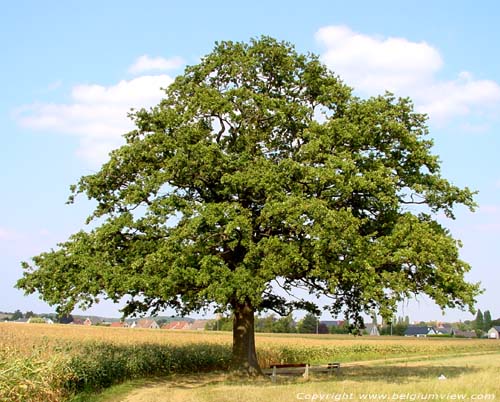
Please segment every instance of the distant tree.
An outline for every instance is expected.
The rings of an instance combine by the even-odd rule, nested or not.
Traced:
[[[233,319],[230,317],[222,316],[218,319],[208,321],[205,325],[205,329],[207,330],[216,331],[232,331],[233,329]]]
[[[487,310],[484,312],[483,319],[483,329],[486,333],[492,326],[492,319],[491,314],[489,310]]]
[[[276,316],[272,314],[264,317],[257,317],[255,321],[255,331],[258,332],[270,333],[274,332],[273,330],[274,324],[276,320]]]
[[[347,321],[340,325],[334,325],[330,326],[329,331],[332,334],[347,334],[351,332],[350,326],[348,322]]]
[[[309,313],[305,315],[303,319],[298,322],[297,328],[299,333],[316,333],[319,324],[317,316],[311,313]]]
[[[32,317],[34,317],[37,315],[31,311],[27,311],[24,315],[24,318],[29,319]]]
[[[409,325],[409,317],[407,316],[404,318],[401,316],[398,317],[394,316],[393,321],[388,323],[383,327],[381,328],[380,333],[382,335],[386,335],[403,336]]]
[[[33,315],[29,318],[29,322],[32,323],[42,324],[46,323],[45,319],[41,317],[38,317]]]
[[[321,334],[328,334],[329,332],[329,330],[328,326],[324,323],[319,323],[318,328],[318,333]]]
[[[72,315],[70,314],[64,314],[60,315],[57,315],[56,320],[59,323],[64,324],[68,324],[74,321],[74,319]]]
[[[23,314],[18,308],[12,315],[10,319],[11,321],[15,321],[23,318]]]
[[[278,333],[292,333],[296,332],[296,326],[292,315],[291,313],[286,316],[278,319],[274,322],[273,327],[273,332]]]
[[[155,320],[158,325],[158,326],[162,327],[161,326],[171,321],[170,319],[166,318],[159,318]]]
[[[476,315],[474,327],[477,332],[482,332],[484,327],[484,318],[483,314],[479,308]]]

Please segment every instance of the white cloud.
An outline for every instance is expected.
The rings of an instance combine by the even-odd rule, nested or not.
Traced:
[[[71,92],[71,103],[36,103],[24,106],[15,111],[15,118],[22,126],[37,130],[76,136],[80,139],[80,145],[77,154],[93,166],[97,166],[104,162],[108,153],[122,143],[122,135],[134,128],[127,115],[131,108],[149,107],[158,103],[164,94],[161,88],[165,88],[173,81],[169,75],[149,75],[139,77],[109,86],[95,85],[76,85]]]
[[[149,71],[164,71],[169,70],[176,69],[180,67],[184,64],[184,60],[180,57],[174,57],[167,59],[160,57],[151,57],[148,55],[143,55],[139,57],[129,69],[129,72],[135,74],[144,72]]]
[[[500,85],[494,81],[475,79],[470,72],[461,72],[454,80],[440,80],[437,76],[444,64],[439,51],[425,42],[413,42],[404,38],[386,38],[357,33],[345,26],[328,26],[320,29],[316,34],[316,39],[326,48],[321,59],[348,84],[365,95],[376,95],[388,90],[402,96],[409,96],[413,98],[419,111],[428,113],[434,121],[444,122],[455,116],[465,116],[475,113],[484,113],[485,107],[496,112],[500,111]]]

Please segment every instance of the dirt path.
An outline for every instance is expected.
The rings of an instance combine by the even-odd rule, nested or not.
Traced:
[[[141,387],[127,395],[121,402],[195,402],[197,399],[196,394],[201,393],[206,393],[207,387],[215,387],[218,385],[224,385],[228,380],[228,376],[224,374],[213,373],[203,374],[171,377],[167,379],[158,381],[153,384]]]

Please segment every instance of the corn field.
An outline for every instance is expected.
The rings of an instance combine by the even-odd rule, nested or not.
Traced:
[[[82,390],[98,390],[125,380],[150,376],[160,376],[176,373],[192,373],[227,369],[231,355],[231,335],[227,333],[198,331],[177,331],[34,324],[18,324],[0,323],[0,401],[45,402],[65,401]],[[451,355],[465,353],[484,353],[500,350],[500,342],[487,340],[447,339],[360,338],[332,336],[293,336],[258,334],[256,340],[259,359],[262,367],[281,362],[293,363],[304,362],[315,364],[337,361],[341,362],[400,357]]]

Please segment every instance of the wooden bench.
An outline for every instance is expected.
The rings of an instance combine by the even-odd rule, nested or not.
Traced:
[[[307,363],[289,363],[271,364],[269,369],[264,371],[272,370],[271,375],[271,379],[275,383],[277,374],[285,375],[302,374],[305,378],[309,378],[309,372],[324,372],[332,374],[335,369],[335,374],[339,374],[340,370],[340,362],[336,362],[323,365],[311,365]]]

